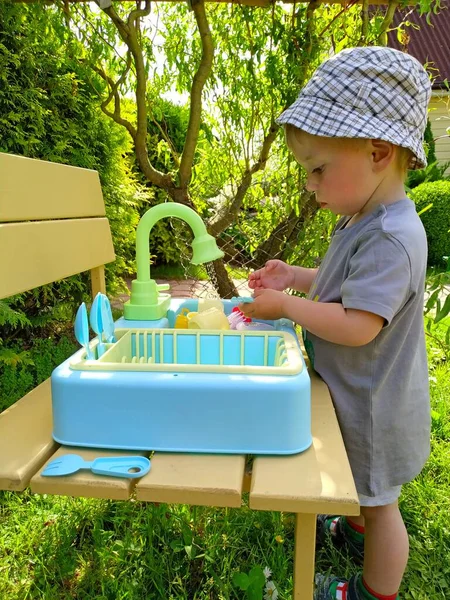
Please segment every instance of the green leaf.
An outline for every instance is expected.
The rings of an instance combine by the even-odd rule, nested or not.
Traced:
[[[184,547],[184,545],[178,540],[173,540],[169,545],[172,550],[177,553],[183,551]]]
[[[183,523],[182,526],[182,532],[184,543],[185,546],[189,546],[192,544],[193,538],[193,533],[189,526],[185,523]]]
[[[252,585],[254,584],[263,588],[265,584],[265,577],[263,571],[260,566],[255,566],[250,570],[249,575],[250,580]]]
[[[435,325],[437,323],[447,316],[450,312],[450,294],[448,294],[442,307],[439,311],[437,311],[434,321]]]
[[[247,590],[247,599],[250,600],[262,600],[263,596],[263,588],[262,588],[258,585],[250,585]]]
[[[34,365],[34,361],[29,357],[29,352],[25,351],[21,351],[17,352],[11,349],[7,348],[0,348],[0,363],[11,366],[11,367],[15,368],[19,365],[30,366]]]
[[[431,413],[431,417],[433,421],[439,421],[441,418],[441,414],[434,410],[432,410]]]
[[[440,289],[436,289],[431,295],[428,299],[425,306],[427,312],[431,310],[435,305],[438,299],[440,293]]]
[[[429,204],[419,211],[418,212],[417,214],[420,216],[421,215],[432,208],[433,207],[433,203],[431,203]]]
[[[250,583],[250,579],[246,573],[239,572],[235,573],[234,573],[232,577],[232,581],[233,585],[244,591],[247,590],[248,587]]]
[[[20,326],[24,327],[31,325],[30,321],[23,312],[16,310],[12,309],[9,305],[10,299],[0,301],[0,326],[7,325],[13,328]]]

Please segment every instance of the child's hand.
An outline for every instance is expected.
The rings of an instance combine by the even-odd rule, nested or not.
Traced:
[[[279,291],[272,289],[259,289],[254,291],[254,301],[250,303],[244,303],[239,305],[239,309],[243,312],[245,316],[252,318],[267,320],[276,320],[284,317],[284,308],[285,300],[288,296],[281,291]]]
[[[280,260],[268,260],[264,267],[254,272],[249,275],[249,287],[254,290],[269,289],[283,291],[287,288],[292,287],[294,282],[294,272],[291,266]]]

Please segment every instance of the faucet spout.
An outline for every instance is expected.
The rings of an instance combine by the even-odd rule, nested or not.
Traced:
[[[177,203],[169,202],[152,207],[144,214],[139,223],[136,232],[136,252],[137,278],[132,283],[130,300],[124,306],[124,315],[127,320],[157,320],[165,316],[170,304],[170,294],[160,294],[159,291],[169,287],[164,285],[158,286],[154,280],[150,278],[150,263],[149,240],[150,231],[157,221],[166,217],[175,217],[185,221],[192,229],[194,236],[192,244],[193,254],[191,261],[194,264],[200,264],[218,259],[223,256],[223,252],[218,248],[213,237],[207,233],[206,227],[198,214],[187,206]]]
[[[217,247],[214,238],[208,234],[205,226],[201,218],[194,210],[187,206],[178,203],[168,202],[152,207],[144,214],[139,223],[136,232],[136,249],[137,279],[140,281],[150,281],[150,261],[149,246],[148,242],[151,229],[160,219],[168,217],[176,217],[186,222],[192,229],[194,236],[194,240],[193,245],[194,249],[193,264],[199,264],[216,260],[224,255]],[[195,242],[204,242],[210,238],[213,242],[216,252],[203,259],[203,256],[195,257]]]

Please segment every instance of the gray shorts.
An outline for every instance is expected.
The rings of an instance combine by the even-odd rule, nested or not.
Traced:
[[[361,494],[359,494],[359,502],[361,506],[366,507],[370,507],[383,506],[394,503],[399,498],[401,491],[402,485],[389,488],[380,494],[376,496],[372,497]]]

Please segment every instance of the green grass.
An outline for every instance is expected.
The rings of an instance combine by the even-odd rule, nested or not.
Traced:
[[[282,586],[288,594],[292,586],[291,568],[292,564],[293,520],[289,515],[253,512],[246,508],[234,510],[157,505],[143,503],[63,498],[4,492],[1,497],[0,580],[0,597],[5,599],[44,598],[48,600],[76,598],[117,599],[186,599],[235,598],[229,581],[233,571],[257,564],[270,564],[277,578],[284,580]],[[282,543],[275,540],[276,536],[282,536]]]
[[[231,577],[236,570],[248,572],[253,565],[270,566],[282,600],[291,599],[294,526],[293,515],[252,511],[246,505],[236,510],[85,499],[34,495],[27,491],[23,493],[0,492],[0,599],[11,600],[85,600],[202,600],[243,599],[243,595],[232,588]],[[401,508],[410,535],[411,555],[401,592],[401,600],[444,600],[450,597],[450,365],[440,351],[433,352],[433,341],[428,340],[428,349],[431,360],[432,432],[432,454],[421,475],[403,489]],[[317,570],[348,576],[357,570],[346,556],[329,547],[317,553]]]

